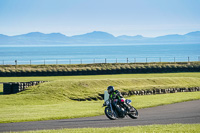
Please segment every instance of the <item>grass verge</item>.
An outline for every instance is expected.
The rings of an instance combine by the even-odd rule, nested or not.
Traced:
[[[84,128],[66,129],[52,130],[48,130],[30,131],[25,131],[28,133],[64,133],[75,133],[73,132],[80,133],[100,133],[105,132],[114,133],[118,132],[127,133],[146,133],[146,132],[151,133],[161,133],[178,132],[191,133],[195,133],[200,132],[200,124],[169,124],[167,125],[156,125],[138,126],[133,126],[121,127],[103,128]],[[14,133],[19,133],[20,132],[16,132]],[[15,132],[11,132],[13,133]]]
[[[60,119],[76,118],[81,117],[86,117],[99,115],[103,115],[104,113],[104,108],[101,107],[103,103],[103,101],[83,101],[81,102],[69,100],[65,101],[66,102],[61,101],[45,103],[40,102],[36,101],[29,104],[23,104],[23,100],[19,101],[20,103],[17,105],[12,104],[12,100],[13,101],[17,99],[10,99],[10,102],[7,103],[3,102],[0,103],[1,108],[0,109],[0,123],[5,123],[16,122],[45,120]],[[160,95],[138,96],[133,96],[129,98],[133,100],[132,105],[138,109],[168,104],[186,101],[200,99],[200,92],[186,92],[184,93],[180,93],[166,94]]]

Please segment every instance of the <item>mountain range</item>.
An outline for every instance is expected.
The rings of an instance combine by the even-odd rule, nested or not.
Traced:
[[[93,32],[80,35],[68,36],[64,35],[60,33],[54,33],[46,34],[39,32],[33,32],[25,34],[13,36],[9,36],[1,34],[0,35],[0,45],[64,45],[83,44],[134,44],[200,44],[200,31],[191,32],[183,35],[175,34],[168,35],[155,37],[144,37],[140,35],[132,36],[123,35],[115,37],[115,36],[106,32],[98,31],[93,31]]]

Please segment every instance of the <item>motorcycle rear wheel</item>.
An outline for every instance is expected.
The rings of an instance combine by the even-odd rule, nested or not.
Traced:
[[[108,107],[105,108],[105,113],[107,117],[111,120],[116,120],[117,119],[116,114],[113,110],[113,113],[112,113],[110,108]]]
[[[137,119],[139,116],[138,111],[133,107],[131,107],[135,110],[133,111],[135,112],[128,114],[129,117],[133,119]]]

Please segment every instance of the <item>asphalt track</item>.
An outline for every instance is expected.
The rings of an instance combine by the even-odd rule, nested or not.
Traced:
[[[199,123],[200,125],[200,100],[194,100],[196,101],[192,101],[186,102],[173,104],[143,109],[138,110],[140,115],[138,119],[132,119],[128,117],[123,119],[114,120],[110,120],[105,116],[100,116],[83,118],[69,119],[56,120],[42,121],[29,122],[11,123],[4,123],[0,124],[0,132],[13,131],[19,131],[36,130],[51,129],[72,128],[77,128],[98,127],[114,127],[133,126],[142,125],[163,124],[170,124],[177,123],[190,124]]]

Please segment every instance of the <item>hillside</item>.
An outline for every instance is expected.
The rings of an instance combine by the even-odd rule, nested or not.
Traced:
[[[106,89],[108,85],[113,85],[117,89],[122,92],[126,92],[134,90],[138,90],[143,89],[143,90],[160,88],[197,87],[199,88],[200,84],[200,73],[169,73],[165,74],[138,74],[116,75],[106,75],[84,76],[63,76],[35,77],[0,77],[0,82],[15,82],[38,81],[40,80],[49,81],[38,85],[26,88],[26,90],[16,94],[5,95],[0,92],[0,100],[4,102],[0,102],[0,123],[18,122],[27,121],[49,120],[56,119],[67,119],[81,117],[86,117],[99,115],[103,115],[104,111],[104,108],[102,108],[103,101],[99,100],[99,94],[103,94]],[[188,92],[186,93],[171,93],[159,95],[155,95],[135,96],[129,97],[133,102],[134,107],[138,109],[173,103],[186,101],[200,98],[200,92]],[[0,87],[2,87],[1,83]]]

